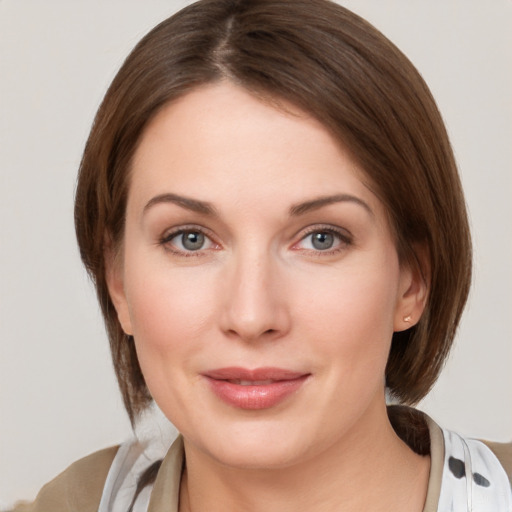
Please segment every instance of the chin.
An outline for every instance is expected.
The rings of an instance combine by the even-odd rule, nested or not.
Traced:
[[[198,444],[192,441],[196,446],[218,462],[226,466],[248,469],[278,469],[291,466],[311,456],[312,447],[313,443],[307,441],[309,437],[304,431],[301,425],[285,426],[279,423],[263,425],[259,423],[233,425],[223,431],[219,429],[200,440]]]

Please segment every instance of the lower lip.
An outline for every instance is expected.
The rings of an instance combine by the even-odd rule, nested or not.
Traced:
[[[258,385],[241,385],[230,382],[226,380],[222,380],[206,377],[213,392],[218,397],[226,403],[237,408],[251,410],[259,410],[274,407],[299,390],[307,379],[309,375],[305,375],[295,379],[276,381],[270,384]]]

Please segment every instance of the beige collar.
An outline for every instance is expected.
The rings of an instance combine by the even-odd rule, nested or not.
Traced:
[[[181,478],[184,459],[183,437],[179,435],[170,448],[162,463],[157,475],[153,488],[148,508],[148,512],[178,512],[179,496]]]
[[[445,451],[443,434],[441,429],[429,416],[424,415],[426,421],[429,428],[430,440],[430,448],[431,466],[426,499],[423,512],[437,512],[441,488],[443,473]]]

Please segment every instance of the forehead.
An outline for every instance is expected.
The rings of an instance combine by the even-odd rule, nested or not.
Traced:
[[[130,193],[130,200],[168,192],[182,194],[204,200],[220,200],[228,194],[244,204],[257,203],[299,202],[305,196],[353,193],[375,201],[375,197],[364,184],[365,175],[352,157],[319,121],[290,104],[265,102],[232,83],[222,82],[201,87],[166,106],[150,121],[143,134],[133,160]]]

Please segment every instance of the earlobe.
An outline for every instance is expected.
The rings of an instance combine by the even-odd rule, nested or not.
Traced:
[[[429,291],[429,273],[424,261],[418,261],[417,264],[411,264],[401,269],[400,287],[396,310],[395,309],[394,328],[395,332],[407,330],[418,323],[422,315],[426,305]]]
[[[116,310],[119,321],[124,332],[128,335],[133,335],[127,299],[125,292],[122,261],[119,254],[113,248],[109,239],[105,244],[105,276],[108,289],[111,300]]]

